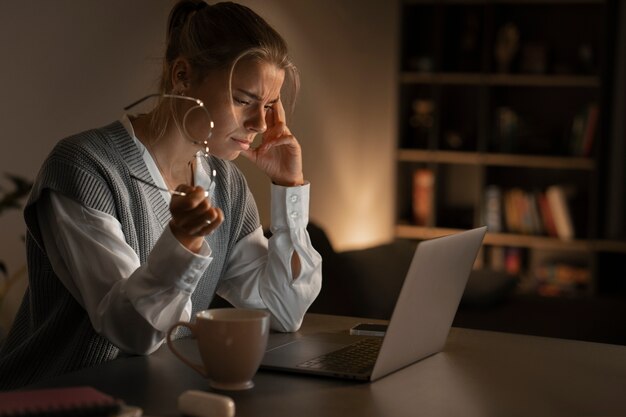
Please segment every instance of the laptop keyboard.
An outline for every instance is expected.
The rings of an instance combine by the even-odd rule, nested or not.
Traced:
[[[336,372],[361,374],[372,369],[378,355],[383,337],[374,337],[361,340],[338,350],[328,353],[306,361],[297,366],[301,368],[326,370]]]

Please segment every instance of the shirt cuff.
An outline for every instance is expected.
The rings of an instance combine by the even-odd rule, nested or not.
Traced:
[[[148,258],[148,263],[150,271],[153,276],[158,277],[164,281],[168,281],[182,290],[190,292],[194,290],[204,271],[212,261],[212,251],[205,239],[203,243],[200,253],[197,254],[190,251],[181,244],[174,236],[169,226],[167,226],[153,248]]]
[[[309,220],[309,205],[310,183],[307,182],[301,186],[287,187],[274,184],[271,185],[271,227],[272,231],[299,228],[305,228]]]

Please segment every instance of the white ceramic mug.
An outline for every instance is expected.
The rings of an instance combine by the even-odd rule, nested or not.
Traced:
[[[201,311],[197,313],[195,322],[178,322],[169,329],[167,336],[168,347],[179,359],[205,377],[213,388],[224,390],[242,390],[252,388],[253,384],[252,379],[259,367],[266,349],[269,333],[270,320],[268,311],[248,309],[222,308]],[[201,358],[202,364],[193,362],[176,350],[172,342],[172,334],[180,326],[187,327],[196,339]]]

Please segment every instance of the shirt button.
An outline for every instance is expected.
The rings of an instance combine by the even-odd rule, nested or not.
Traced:
[[[290,213],[290,217],[293,218],[297,218],[299,214],[297,211],[293,211]]]
[[[291,203],[296,203],[298,200],[298,196],[296,195],[292,195],[290,198]]]

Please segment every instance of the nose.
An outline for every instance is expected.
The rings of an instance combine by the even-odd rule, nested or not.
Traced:
[[[260,108],[258,108],[248,114],[244,122],[244,127],[249,131],[257,133],[264,133],[267,129],[267,125],[265,119],[265,113],[261,105]]]

